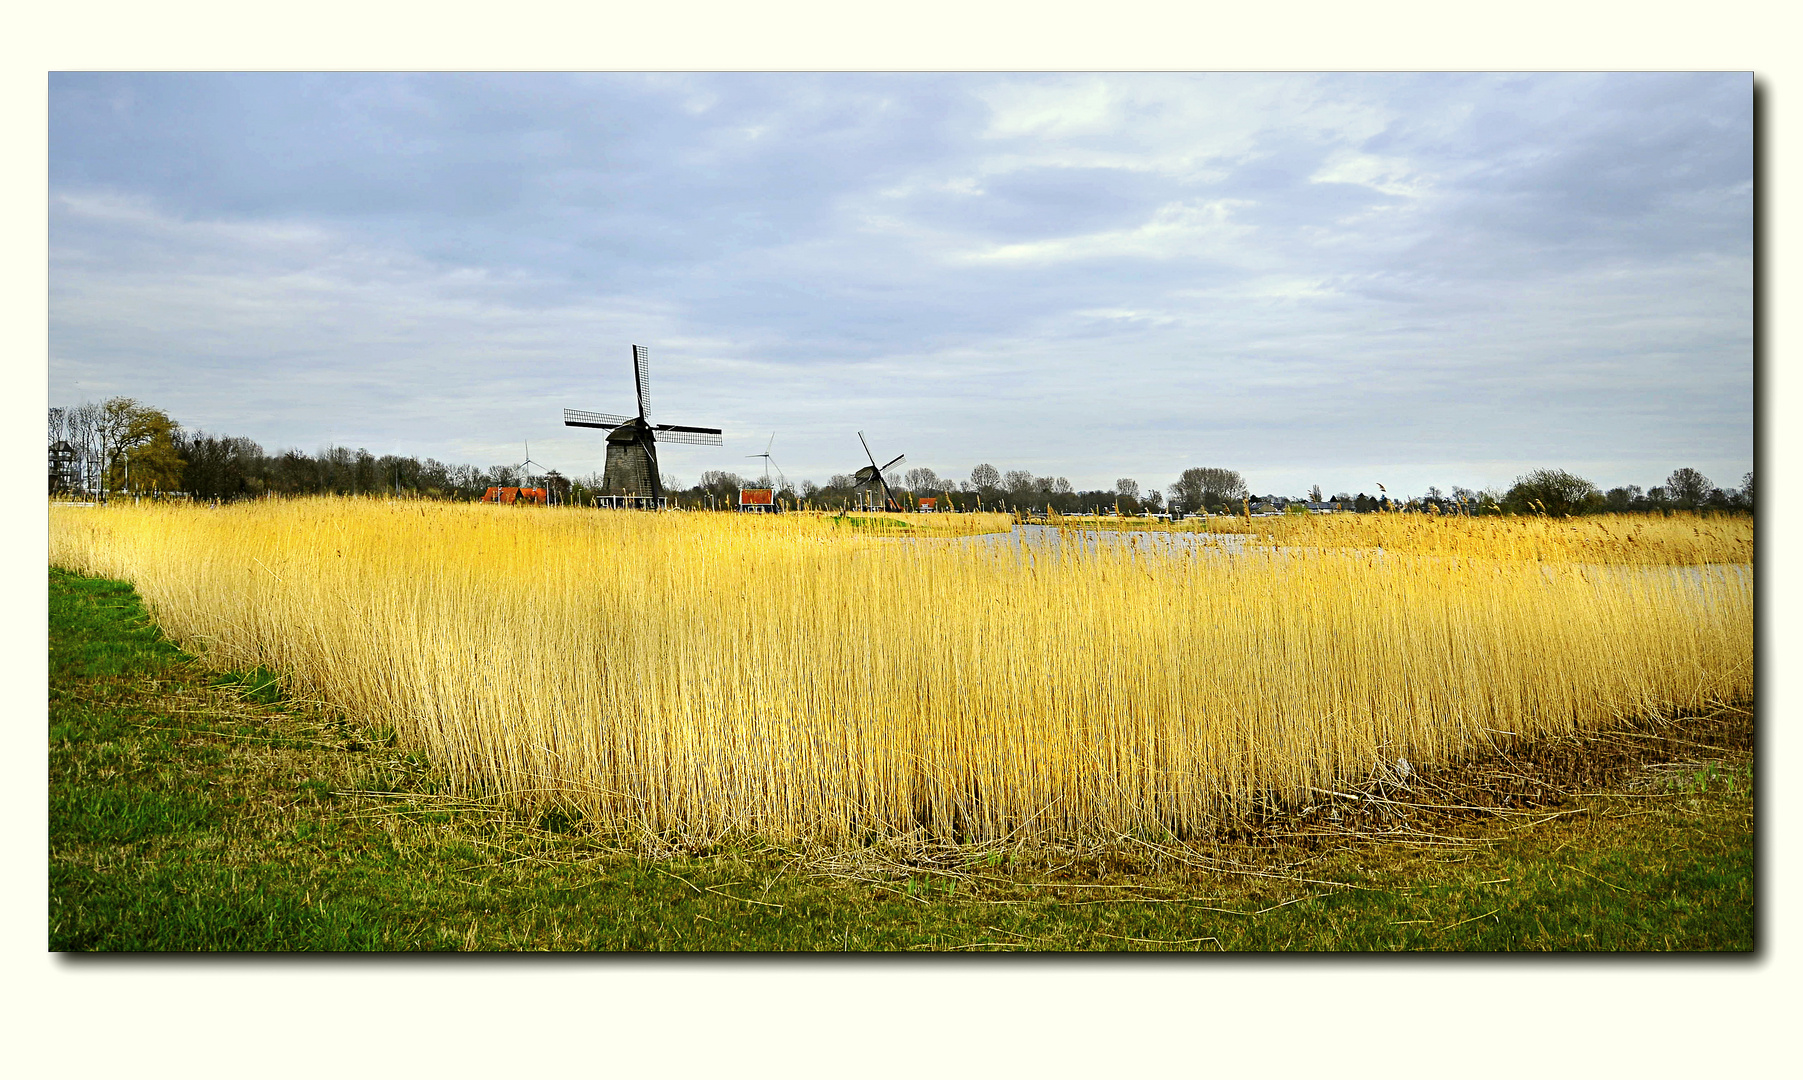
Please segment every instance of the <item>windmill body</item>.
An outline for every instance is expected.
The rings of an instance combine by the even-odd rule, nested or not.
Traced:
[[[646,417],[649,393],[648,348],[633,345],[633,367],[639,412],[633,417],[564,409],[565,425],[607,430],[602,492],[595,497],[597,506],[624,508],[655,509],[665,505],[656,447],[658,441],[703,445],[723,445],[721,429],[667,424],[651,424]]]

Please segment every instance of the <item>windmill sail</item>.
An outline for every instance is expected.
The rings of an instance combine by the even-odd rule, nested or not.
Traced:
[[[574,426],[606,429],[610,430],[628,422],[633,418],[611,414],[607,414],[564,408],[563,413],[566,426]]]
[[[633,345],[635,385],[637,393],[639,419],[643,420],[647,415],[649,400],[648,347]]]

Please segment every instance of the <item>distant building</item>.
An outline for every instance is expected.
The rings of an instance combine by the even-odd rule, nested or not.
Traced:
[[[65,440],[59,440],[49,446],[48,465],[48,482],[50,495],[73,492],[79,485],[79,476],[74,447]]]
[[[480,501],[485,503],[511,505],[548,505],[548,492],[542,488],[502,487],[489,487]]]
[[[737,509],[742,512],[759,512],[764,513],[779,512],[779,508],[774,499],[773,489],[740,489]]]

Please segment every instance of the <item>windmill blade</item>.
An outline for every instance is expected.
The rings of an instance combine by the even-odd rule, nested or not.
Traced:
[[[877,466],[871,453],[862,431],[858,431],[858,435],[861,443],[866,451],[867,456],[873,469]]]
[[[664,442],[699,445],[723,445],[721,429],[666,424],[651,426],[658,440]]]
[[[566,426],[597,428],[611,430],[631,421],[630,417],[564,408],[563,413]]]
[[[893,467],[901,463],[905,460],[905,455],[898,455],[897,457],[882,467],[880,471],[886,472]]]
[[[643,419],[647,414],[649,399],[648,348],[633,344],[634,374],[637,393],[639,419]]]

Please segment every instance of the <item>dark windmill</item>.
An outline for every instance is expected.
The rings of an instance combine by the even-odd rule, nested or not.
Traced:
[[[703,445],[722,445],[721,429],[667,424],[651,424],[646,417],[649,395],[648,348],[632,345],[633,363],[638,409],[636,418],[564,408],[565,425],[608,430],[602,494],[596,496],[596,505],[620,508],[657,509],[665,505],[655,444],[659,441]]]
[[[854,478],[858,489],[872,489],[880,487],[884,497],[884,505],[886,509],[898,512],[904,510],[891,492],[884,476],[885,472],[905,460],[905,455],[900,455],[881,467],[877,466],[861,430],[858,435],[870,462],[868,466],[860,468]]]

